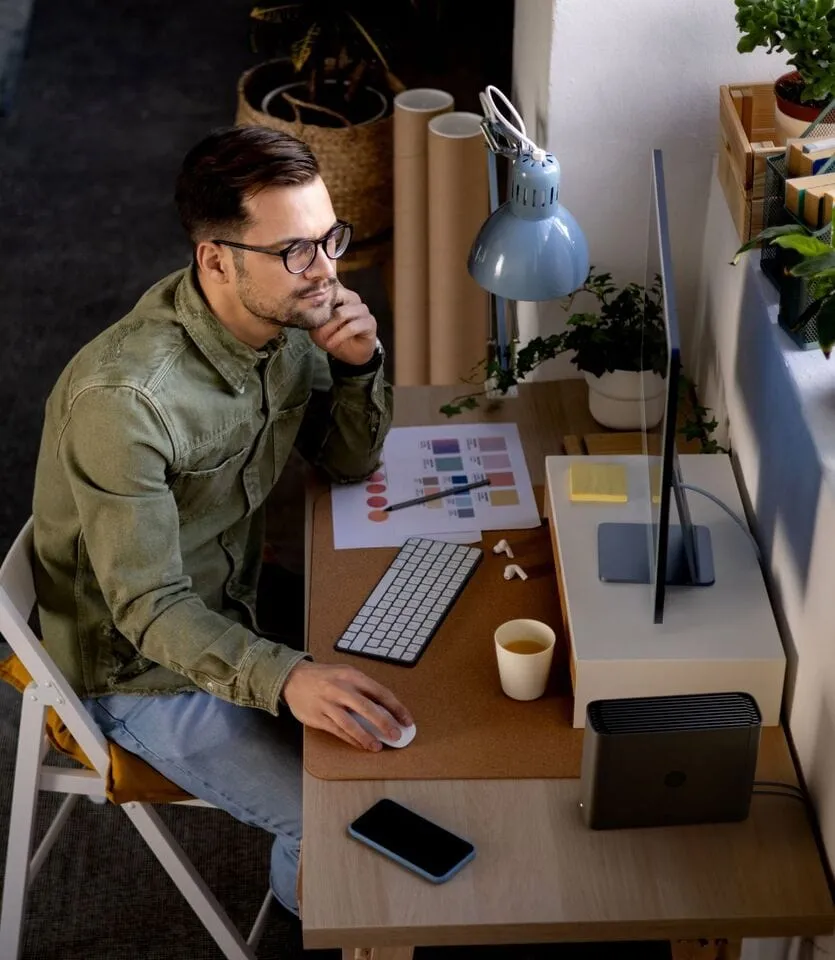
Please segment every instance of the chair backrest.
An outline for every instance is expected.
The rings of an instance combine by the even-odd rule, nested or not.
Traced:
[[[80,700],[28,624],[36,599],[32,568],[34,523],[31,516],[10,548],[0,568],[0,632],[30,675],[37,688],[37,696],[55,709],[84,752],[102,776],[106,775],[109,764],[109,754],[107,741],[84,708]]]

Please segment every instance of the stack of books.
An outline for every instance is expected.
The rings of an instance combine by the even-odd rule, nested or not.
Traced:
[[[787,177],[785,191],[785,206],[813,231],[831,223],[835,196],[835,137],[819,138],[808,137],[791,139],[787,142],[786,149]]]

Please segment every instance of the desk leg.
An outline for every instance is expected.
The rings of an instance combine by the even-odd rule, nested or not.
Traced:
[[[412,960],[414,947],[397,947],[359,948],[342,948],[342,960]]]

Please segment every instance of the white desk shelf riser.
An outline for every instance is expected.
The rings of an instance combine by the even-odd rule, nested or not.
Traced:
[[[584,727],[588,702],[603,698],[737,691],[750,693],[757,700],[765,726],[779,725],[786,664],[784,652],[753,546],[742,530],[715,503],[697,493],[687,491],[692,521],[710,528],[716,579],[712,587],[667,587],[663,624],[653,624],[649,585],[604,583],[598,578],[597,527],[600,522],[647,522],[650,516],[647,462],[640,456],[546,457],[546,486],[547,504],[570,637],[575,704],[573,726]],[[629,483],[629,501],[624,504],[570,502],[569,496],[569,468],[574,461],[625,464]],[[729,457],[722,455],[681,455],[680,460],[685,483],[706,488],[744,519],[743,509]],[[670,523],[679,523],[673,498]]]

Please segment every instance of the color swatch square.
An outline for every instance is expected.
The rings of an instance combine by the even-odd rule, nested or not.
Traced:
[[[463,468],[463,463],[461,457],[435,457],[435,469],[442,472],[446,472],[461,471]]]
[[[437,477],[423,477],[421,482],[424,488],[431,487],[437,487],[439,481]],[[428,490],[423,491],[426,493],[431,492]]]
[[[460,454],[459,440],[452,438],[448,439],[444,438],[431,441],[432,450],[434,455],[455,454]]]
[[[504,437],[480,437],[478,440],[479,449],[483,452],[491,452],[506,451],[506,441]]]
[[[487,478],[489,479],[491,487],[511,487],[515,486],[514,474],[510,471],[505,472],[487,473]]]
[[[508,454],[489,454],[481,456],[481,460],[483,467],[487,470],[494,470],[507,469],[511,467],[511,460]]]
[[[458,518],[469,519],[474,518],[475,514],[473,509],[462,508],[457,510]]]
[[[490,502],[492,507],[513,506],[517,506],[520,502],[518,493],[514,487],[513,489],[495,490],[489,490],[489,496]]]

